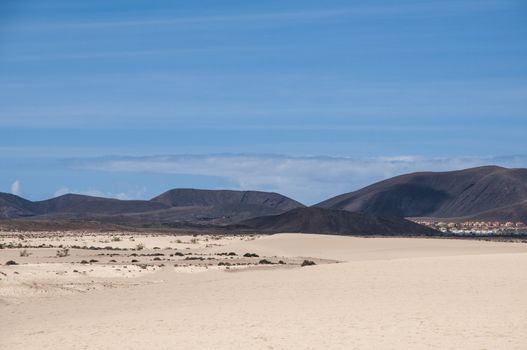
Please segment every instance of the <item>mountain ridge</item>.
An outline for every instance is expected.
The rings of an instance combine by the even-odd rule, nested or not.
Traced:
[[[357,213],[342,210],[328,209],[316,207],[308,207],[294,209],[282,214],[270,216],[259,217],[250,219],[241,222],[236,226],[240,229],[248,229],[259,232],[272,233],[314,233],[327,234],[393,236],[432,235],[439,235],[438,231],[423,226],[402,218],[376,216],[367,214]]]
[[[406,217],[439,217],[444,218],[477,217],[483,219],[497,216],[487,216],[483,213],[496,213],[497,209],[513,206],[527,200],[527,169],[518,168],[511,169],[495,166],[480,167],[446,172],[419,172],[397,176],[371,185],[356,191],[342,194],[314,205],[319,207],[382,215]],[[527,211],[514,217],[527,219]]]

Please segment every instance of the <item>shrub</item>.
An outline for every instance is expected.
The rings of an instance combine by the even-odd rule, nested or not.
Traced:
[[[273,264],[272,262],[266,259],[263,259],[259,261],[259,264]]]
[[[112,237],[111,241],[116,242],[122,241],[121,240],[121,238],[116,236],[117,237]]]
[[[253,257],[258,257],[260,256],[254,253],[246,253],[242,256],[250,258]]]
[[[57,250],[56,255],[56,257],[64,257],[69,256],[69,250],[68,248],[64,248],[60,250]]]
[[[140,262],[138,260],[134,259],[130,262],[135,263]]]
[[[6,262],[5,265],[18,265],[18,263],[14,262],[16,261],[10,260]]]
[[[91,263],[97,263],[98,261],[99,260],[92,259],[88,262]]]
[[[143,250],[145,247],[143,243],[140,243],[136,245],[136,250]]]
[[[88,264],[89,262],[85,260],[83,260],[79,263],[84,264]]]
[[[285,264],[285,262],[283,260],[279,260],[278,264]]]
[[[302,267],[306,266],[310,266],[315,265],[317,264],[313,261],[309,260],[304,260],[301,265]]]
[[[202,257],[191,257],[187,256],[184,260],[202,260],[200,261],[206,260]]]
[[[160,261],[162,259],[158,257],[156,257],[152,260],[156,261]]]
[[[116,260],[112,259],[113,260],[109,260],[111,261],[109,262],[116,263]]]
[[[31,254],[25,249],[21,251],[20,250],[19,255],[21,257],[27,257]]]

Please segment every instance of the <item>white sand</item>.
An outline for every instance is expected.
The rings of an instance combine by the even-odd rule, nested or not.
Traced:
[[[527,349],[527,297],[527,244],[452,240],[418,239],[372,239],[315,235],[284,234],[252,240],[229,239],[221,242],[222,246],[199,247],[203,253],[234,251],[238,253],[255,252],[262,256],[323,258],[342,261],[301,268],[293,266],[231,270],[212,268],[196,273],[180,273],[172,266],[121,276],[99,272],[106,281],[121,282],[125,288],[115,285],[74,293],[50,294],[44,298],[29,295],[20,300],[0,299],[0,349],[7,349],[347,349]],[[31,266],[0,267],[11,277],[10,269],[35,269]],[[0,263],[5,259],[8,250],[0,250]],[[11,282],[0,278],[0,290]],[[99,271],[108,267],[93,265]]]

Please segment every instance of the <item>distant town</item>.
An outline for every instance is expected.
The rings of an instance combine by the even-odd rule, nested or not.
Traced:
[[[527,234],[527,225],[523,222],[510,222],[488,221],[477,221],[455,222],[436,221],[426,220],[414,220],[414,222],[430,227],[445,233],[450,233],[454,235],[514,235]]]

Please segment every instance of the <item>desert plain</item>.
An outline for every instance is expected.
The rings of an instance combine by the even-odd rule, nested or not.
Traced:
[[[369,238],[307,234],[246,235],[192,235],[144,234],[121,232],[106,234],[86,232],[2,232],[0,238],[0,349],[344,349],[527,349],[527,303],[527,244],[520,242],[496,242],[472,240],[410,238]]]

